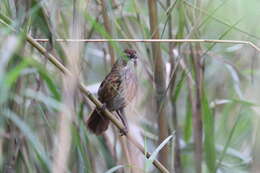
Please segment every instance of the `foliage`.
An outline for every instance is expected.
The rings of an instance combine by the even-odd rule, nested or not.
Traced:
[[[259,95],[260,75],[258,58],[260,53],[248,46],[228,43],[173,43],[172,47],[167,43],[159,44],[166,73],[166,78],[158,81],[166,81],[166,88],[163,92],[162,104],[166,109],[165,114],[169,133],[178,129],[178,134],[170,135],[162,143],[158,144],[159,133],[158,124],[159,120],[155,108],[155,98],[154,77],[155,63],[151,43],[119,43],[115,42],[105,43],[79,43],[80,50],[73,46],[77,43],[55,42],[55,38],[72,38],[75,33],[75,26],[81,29],[81,38],[123,38],[128,39],[151,38],[148,5],[146,1],[129,0],[93,1],[80,1],[1,0],[0,5],[0,105],[1,112],[0,121],[0,166],[1,172],[52,172],[55,164],[55,150],[60,147],[58,128],[63,126],[59,120],[62,112],[67,109],[64,93],[64,75],[40,53],[26,42],[25,35],[30,35],[34,38],[49,38],[49,43],[41,43],[48,51],[56,56],[61,63],[68,67],[70,58],[80,57],[79,61],[76,65],[80,73],[76,78],[86,84],[92,93],[96,94],[99,83],[110,70],[110,52],[113,48],[117,57],[121,57],[123,49],[129,47],[137,50],[139,57],[138,70],[139,89],[136,99],[127,112],[131,120],[130,127],[132,135],[144,146],[145,150],[153,153],[151,158],[145,160],[142,154],[127,142],[130,158],[133,164],[129,164],[123,146],[123,141],[118,135],[117,129],[111,127],[106,135],[100,136],[95,136],[86,129],[85,122],[94,105],[79,92],[73,93],[74,114],[71,119],[69,132],[71,138],[66,167],[66,172],[116,172],[120,170],[130,170],[138,172],[154,172],[158,171],[151,163],[159,154],[164,145],[170,146],[167,169],[171,172],[179,168],[184,172],[195,172],[194,141],[194,113],[197,88],[201,91],[199,98],[201,108],[203,135],[203,149],[202,172],[253,172],[259,168],[259,133]],[[165,39],[172,35],[173,40],[181,38],[246,40],[260,45],[259,1],[230,0],[218,1],[209,0],[201,1],[192,0],[188,1],[184,0],[169,1],[170,7],[165,0],[157,0],[158,18],[158,29],[160,38]],[[176,142],[180,143],[180,151],[181,165],[174,165]],[[204,69],[197,66],[194,57],[200,57],[205,64]],[[101,1],[105,2],[107,18],[102,18],[102,8]],[[108,20],[112,27],[110,33],[104,26],[104,20]],[[199,69],[203,71],[201,81],[196,81]],[[173,118],[176,114],[178,122]],[[172,30],[167,27],[170,23]],[[74,51],[67,51],[72,47]]]

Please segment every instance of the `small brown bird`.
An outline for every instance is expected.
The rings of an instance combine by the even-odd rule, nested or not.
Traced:
[[[124,132],[120,132],[123,134],[127,132],[127,124],[124,113],[124,108],[134,97],[136,93],[137,89],[137,77],[135,71],[136,62],[137,58],[135,50],[125,49],[124,52],[124,56],[116,61],[112,68],[110,72],[105,78],[102,82],[98,90],[98,98],[108,110],[112,111],[116,111],[117,115],[121,120],[125,127]],[[107,130],[109,123],[109,119],[102,115],[101,111],[96,108],[91,114],[87,122],[87,126],[89,130],[98,135]]]

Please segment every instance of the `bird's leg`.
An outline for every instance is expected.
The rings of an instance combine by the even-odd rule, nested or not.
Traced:
[[[106,108],[106,103],[102,103],[102,105],[99,109],[102,113]]]
[[[102,113],[102,111],[103,113],[106,108],[106,103],[102,103],[102,106],[100,108],[96,109],[98,111],[99,115],[99,116],[101,116],[102,120],[104,117],[101,115],[100,115]]]
[[[124,108],[120,108],[122,109],[116,110],[116,112],[117,114],[124,126],[124,129],[121,129],[120,132],[121,136],[126,135],[128,132],[128,125],[127,120],[125,116],[125,113]]]

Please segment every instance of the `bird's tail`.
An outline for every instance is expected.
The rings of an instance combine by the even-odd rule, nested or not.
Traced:
[[[96,108],[90,115],[90,116],[87,122],[87,126],[89,130],[97,135],[99,135],[106,130],[107,130],[109,123],[109,119],[106,117],[102,115],[100,115],[100,113]]]

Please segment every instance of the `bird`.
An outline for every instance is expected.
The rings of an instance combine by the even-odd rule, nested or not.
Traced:
[[[132,49],[125,49],[122,57],[117,60],[112,66],[111,70],[101,83],[98,90],[98,97],[99,101],[103,104],[103,109],[106,108],[110,111],[115,111],[117,116],[122,122],[124,126],[124,130],[120,131],[121,135],[126,135],[128,128],[126,119],[124,109],[132,100],[135,96],[137,91],[137,76],[135,70],[137,63],[137,58],[136,51]],[[109,120],[106,116],[102,115],[102,110],[96,108],[90,113],[90,117],[87,121],[87,126],[89,130],[93,133],[97,135],[101,135],[102,133],[108,129],[109,124]]]

